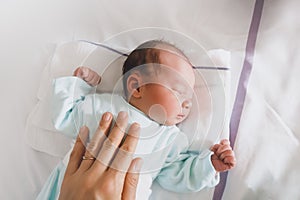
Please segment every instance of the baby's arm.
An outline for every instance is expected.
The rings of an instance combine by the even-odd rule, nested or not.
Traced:
[[[53,82],[52,109],[52,120],[54,125],[57,130],[70,137],[75,138],[79,128],[87,122],[87,117],[94,119],[94,113],[95,99],[93,95],[89,95],[96,89],[93,86],[97,85],[101,79],[99,75],[95,72],[88,68],[84,67],[78,67],[74,72],[74,76],[56,78]]]
[[[174,144],[171,150],[167,160],[167,164],[160,172],[156,179],[160,184],[163,187],[169,190],[177,192],[195,192],[200,190],[206,187],[214,187],[219,181],[219,176],[217,172],[226,171],[234,167],[236,162],[235,159],[234,154],[229,144],[229,140],[223,140],[218,144],[215,145],[210,149],[215,153],[201,158],[198,154],[189,153],[187,150],[188,141],[183,136],[179,136],[174,142]],[[182,147],[186,146],[186,148]]]
[[[163,167],[156,178],[156,181],[164,188],[171,191],[178,192],[196,192],[206,187],[213,187],[218,184],[219,180],[219,176],[217,172],[212,164],[211,160],[211,154],[204,156],[199,156],[199,154],[189,152],[188,149],[189,144],[185,134],[182,133],[177,136],[172,145],[167,158],[165,166]]]
[[[100,75],[98,73],[87,67],[79,67],[74,71],[73,76],[77,76],[77,77],[81,78],[86,81],[89,85],[94,86],[98,85],[100,83],[101,79]]]

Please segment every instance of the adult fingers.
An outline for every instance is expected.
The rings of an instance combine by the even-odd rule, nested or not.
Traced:
[[[82,160],[82,156],[84,155],[85,151],[85,146],[87,142],[88,138],[88,133],[89,131],[87,127],[85,126],[83,126],[80,130],[76,140],[75,144],[71,153],[69,161],[65,174],[65,176],[68,176],[76,172],[78,169]]]
[[[132,162],[132,157],[137,145],[140,131],[140,125],[137,123],[133,123],[130,127],[127,135],[116,156],[115,157],[109,170],[116,173],[121,172],[125,172],[119,174],[123,176],[122,178],[125,178],[125,174],[127,172],[131,162]]]
[[[112,114],[107,112],[103,114],[98,127],[92,139],[88,145],[86,151],[84,155],[86,159],[81,163],[80,170],[84,170],[85,171],[89,169],[90,167],[94,162],[94,160],[97,156],[101,146],[102,146],[103,143],[110,128],[112,120]]]
[[[97,173],[101,173],[105,170],[106,170],[114,156],[115,153],[123,139],[125,131],[127,125],[128,117],[127,113],[122,111],[118,114],[115,125],[104,142],[102,146],[95,162],[92,167],[92,171],[93,170],[97,171]]]
[[[137,186],[139,179],[139,173],[141,169],[143,161],[141,158],[135,158],[131,163],[125,178],[122,194],[122,200],[135,200],[136,198],[136,192]]]

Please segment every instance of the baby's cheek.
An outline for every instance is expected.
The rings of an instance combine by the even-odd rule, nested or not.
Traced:
[[[159,101],[159,105],[160,103],[162,107],[163,106],[167,113],[168,117],[173,116],[175,113],[176,115],[180,112],[181,106],[181,104],[179,100],[175,94],[171,91],[169,89],[165,89],[161,95],[160,96]]]
[[[181,110],[181,104],[178,100],[177,98],[171,98],[173,99],[169,99],[169,102],[168,100],[166,107],[167,105],[167,109],[165,109],[169,111],[168,113],[172,114],[173,113],[178,114]]]

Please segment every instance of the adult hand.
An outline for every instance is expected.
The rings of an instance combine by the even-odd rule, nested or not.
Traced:
[[[139,158],[132,160],[132,155],[137,145],[140,128],[137,123],[132,124],[124,141],[124,138],[128,117],[126,112],[120,112],[116,120],[115,126],[110,130],[112,119],[112,113],[105,113],[102,117],[97,130],[87,147],[85,148],[88,138],[88,127],[83,127],[81,128],[71,155],[65,174],[60,193],[59,200],[93,199],[118,200],[123,199],[127,200],[135,199],[136,189],[142,162],[143,161]]]

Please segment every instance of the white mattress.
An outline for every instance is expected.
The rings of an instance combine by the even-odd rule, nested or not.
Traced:
[[[98,42],[106,40],[119,33],[136,28],[153,27],[166,28],[180,32],[202,44],[207,49],[225,49],[231,52],[231,76],[230,111],[235,98],[237,86],[243,64],[247,38],[255,1],[171,1],[148,1],[144,0],[114,1],[69,1],[65,0],[39,1],[29,0],[27,1],[1,1],[0,5],[1,90],[3,94],[1,100],[1,136],[0,145],[2,156],[0,167],[0,199],[34,199],[52,169],[58,163],[59,158],[35,150],[25,142],[25,127],[28,116],[38,102],[37,95],[43,72],[57,44],[82,39]],[[300,199],[299,185],[300,175],[300,160],[299,153],[300,127],[298,122],[300,110],[300,94],[297,89],[300,71],[299,64],[300,41],[298,37],[300,27],[298,10],[300,2],[293,0],[265,1],[254,55],[253,70],[250,77],[247,94],[235,145],[238,166],[229,173],[223,199]],[[164,199],[171,196],[175,199],[199,198],[212,199],[212,192],[205,191],[188,197],[157,190],[154,199]]]

